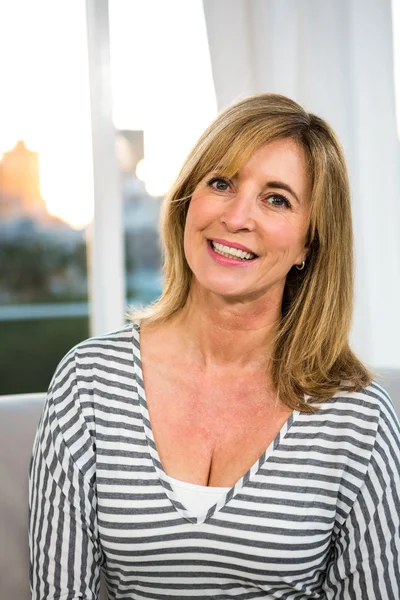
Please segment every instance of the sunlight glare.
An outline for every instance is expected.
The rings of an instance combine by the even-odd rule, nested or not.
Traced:
[[[145,182],[146,180],[146,164],[144,159],[140,159],[136,166],[136,173],[135,171],[136,176],[140,181]]]
[[[0,3],[0,66],[3,84],[8,94],[2,94],[0,116],[1,152],[10,151],[20,139],[29,149],[39,153],[39,160],[41,192],[50,213],[60,217],[76,228],[84,227],[93,217],[93,193],[89,95],[86,38],[85,4],[76,2],[59,4],[48,0],[33,3],[28,0],[13,0],[13,2]]]

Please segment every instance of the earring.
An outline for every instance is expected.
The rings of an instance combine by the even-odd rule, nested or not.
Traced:
[[[304,269],[305,267],[305,262],[304,259],[301,265],[296,265],[296,269],[300,271]]]

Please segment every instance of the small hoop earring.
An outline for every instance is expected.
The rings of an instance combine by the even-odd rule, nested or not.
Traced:
[[[300,271],[304,269],[305,267],[305,261],[303,260],[301,265],[296,265],[296,269]]]

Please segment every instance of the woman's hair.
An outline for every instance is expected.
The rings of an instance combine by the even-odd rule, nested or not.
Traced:
[[[192,193],[200,181],[212,170],[231,178],[258,148],[276,139],[293,139],[305,152],[311,189],[310,198],[311,216],[307,245],[309,249],[305,269],[300,271],[293,267],[287,277],[283,296],[282,315],[273,347],[272,362],[272,378],[279,397],[289,407],[308,412],[318,410],[312,402],[325,400],[344,387],[354,390],[369,384],[372,376],[349,348],[348,338],[351,324],[353,297],[353,244],[349,182],[343,152],[334,132],[324,120],[307,112],[295,102],[281,95],[261,94],[244,99],[223,111],[203,134],[190,153],[164,202],[161,221],[161,238],[164,261],[164,285],[160,298],[147,308],[130,309],[126,318],[141,321],[142,325],[164,322],[183,308],[188,297],[192,275],[184,254],[184,232],[186,216]]]

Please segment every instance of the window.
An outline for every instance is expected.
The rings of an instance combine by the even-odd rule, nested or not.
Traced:
[[[84,3],[54,3],[48,0],[32,3],[28,1],[16,0],[0,4],[0,68],[2,88],[0,107],[0,297],[0,394],[31,392],[42,392],[47,388],[57,363],[70,348],[89,335],[86,251],[86,227],[93,211],[89,94],[86,54],[86,28]]]

